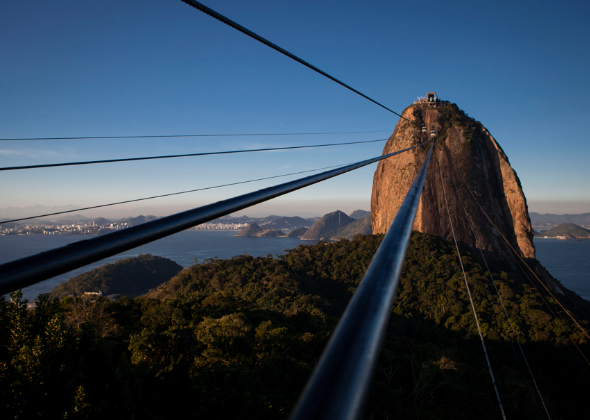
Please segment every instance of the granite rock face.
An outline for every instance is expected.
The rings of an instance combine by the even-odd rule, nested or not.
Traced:
[[[454,104],[443,102],[437,107],[425,104],[418,104],[408,107],[402,115],[409,120],[418,122],[419,127],[401,118],[384,148],[383,154],[410,147],[431,139],[430,133],[433,128],[438,134],[413,229],[421,232],[439,235],[446,239],[452,239],[451,226],[445,203],[445,195],[457,240],[470,246],[476,246],[470,227],[472,225],[480,248],[492,257],[502,258],[506,256],[506,249],[492,222],[511,244],[524,258],[535,258],[532,229],[525,197],[518,177],[501,147],[482,124],[470,118]],[[371,220],[373,233],[385,233],[395,216],[429,149],[431,143],[379,162],[374,176],[371,203]],[[427,126],[427,132],[423,133],[419,126]],[[481,208],[490,216],[491,221],[486,217]]]

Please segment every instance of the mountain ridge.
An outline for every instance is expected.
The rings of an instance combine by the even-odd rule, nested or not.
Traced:
[[[305,240],[313,240],[330,239],[329,232],[340,228],[353,222],[354,220],[340,210],[336,211],[325,215],[313,224],[300,239]]]
[[[546,231],[538,233],[538,237],[564,237],[568,239],[586,239],[590,238],[590,230],[584,228],[575,224],[571,223],[562,223]]]

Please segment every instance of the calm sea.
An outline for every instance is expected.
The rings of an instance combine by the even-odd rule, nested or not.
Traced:
[[[302,241],[296,238],[263,238],[235,237],[236,231],[184,231],[159,240],[116,255],[23,289],[24,298],[31,300],[37,297],[41,293],[48,292],[62,282],[66,281],[70,278],[105,264],[114,262],[121,259],[137,256],[139,254],[150,254],[171,259],[185,268],[194,264],[195,259],[202,261],[209,258],[227,259],[237,255],[265,256],[269,254],[276,255],[284,254],[285,250],[294,248],[301,243],[314,243],[314,241]],[[34,235],[28,236],[24,235],[6,236],[0,235],[0,264],[42,252],[74,242],[92,238],[88,236],[78,235]]]
[[[590,301],[590,240],[581,240],[577,241],[539,238],[534,240],[537,258],[546,269],[557,279],[561,281],[563,285],[579,294],[585,300]]]
[[[193,264],[195,259],[202,260],[216,257],[223,259],[245,254],[256,256],[271,254],[279,255],[303,242],[312,243],[294,238],[259,238],[235,237],[235,231],[185,231],[100,261],[23,289],[24,297],[31,300],[72,277],[107,263],[142,254],[150,254],[172,259],[185,268]],[[590,302],[590,241],[572,241],[548,239],[535,239],[538,259],[549,271],[567,287],[575,291]],[[51,236],[36,235],[32,236],[0,236],[0,264],[85,239],[90,237],[74,235],[61,235]]]

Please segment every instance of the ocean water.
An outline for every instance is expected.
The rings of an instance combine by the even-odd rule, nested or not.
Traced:
[[[302,241],[296,238],[259,238],[235,237],[235,231],[185,231],[116,255],[23,289],[24,298],[31,300],[36,298],[38,294],[48,292],[54,287],[70,278],[105,264],[140,254],[150,254],[172,259],[185,268],[193,264],[196,258],[201,261],[210,258],[224,259],[245,254],[254,256],[267,255],[279,255],[301,243],[314,243],[310,241]],[[567,287],[576,292],[590,302],[590,241],[573,241],[549,239],[534,239],[538,259],[549,271]],[[36,235],[32,236],[0,236],[0,263],[6,262],[32,255],[57,247],[64,246],[70,243],[91,238],[78,235],[57,235],[53,236]]]
[[[316,243],[312,241],[302,241],[296,238],[263,238],[235,237],[236,231],[184,231],[99,261],[23,289],[24,298],[31,300],[37,297],[41,293],[48,292],[61,283],[73,277],[105,264],[142,254],[150,254],[171,259],[184,267],[192,266],[197,258],[200,261],[210,258],[228,259],[234,256],[247,254],[254,256],[279,255],[284,254],[285,250],[294,248],[301,243]],[[74,242],[92,238],[88,236],[78,235],[14,235],[6,236],[0,235],[0,264],[29,256]]]
[[[563,283],[563,285],[579,294],[585,300],[590,301],[590,240],[581,240],[577,241],[569,240],[547,239],[539,238],[534,240],[537,258],[546,269],[557,279]]]

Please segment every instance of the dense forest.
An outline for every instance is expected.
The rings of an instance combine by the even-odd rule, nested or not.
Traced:
[[[206,260],[180,272],[175,278],[143,296],[111,302],[105,299],[40,297],[35,310],[27,310],[21,293],[12,293],[10,301],[0,300],[0,407],[5,418],[110,418],[169,419],[180,417],[226,419],[283,419],[287,418],[345,307],[382,239],[381,235],[358,235],[351,240],[300,246],[277,258],[241,256],[226,260]],[[496,419],[500,416],[454,245],[432,235],[413,233],[387,334],[363,415],[365,419]],[[492,270],[552,419],[590,419],[586,403],[590,390],[590,367],[581,354],[590,355],[589,341],[562,312],[544,305],[553,300],[539,293],[509,266],[494,266]],[[544,418],[544,411],[489,278],[479,261],[464,249],[464,262],[507,418]],[[569,296],[577,303],[571,312],[588,311],[588,305],[573,293]],[[580,324],[587,328],[590,323],[580,316]]]

